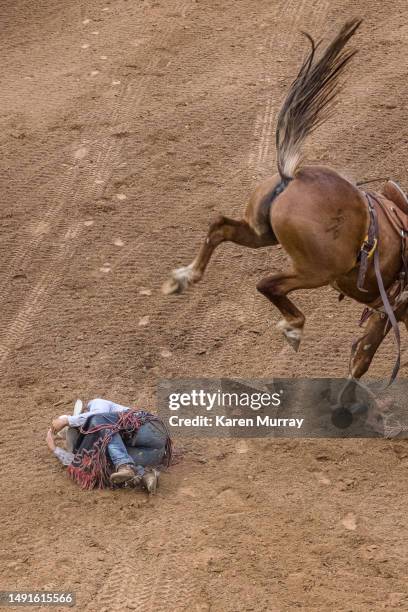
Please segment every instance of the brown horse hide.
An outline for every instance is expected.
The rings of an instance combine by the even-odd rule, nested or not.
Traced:
[[[290,256],[299,275],[305,278],[309,276],[309,286],[318,286],[329,284],[342,293],[362,303],[369,304],[378,297],[378,286],[371,257],[365,281],[366,292],[357,290],[357,281],[359,270],[358,256],[362,245],[368,232],[369,220],[368,206],[364,192],[330,168],[321,166],[303,166],[282,194],[277,197],[270,210],[270,220],[275,236]],[[379,221],[378,246],[383,280],[386,289],[392,284],[401,269],[401,238],[381,208],[377,210]],[[393,203],[377,193],[387,207],[392,208]],[[401,217],[405,217],[405,223],[408,228],[408,218],[402,212]],[[293,279],[290,290],[297,288]]]

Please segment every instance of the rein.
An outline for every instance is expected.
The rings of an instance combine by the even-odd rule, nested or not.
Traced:
[[[378,246],[379,236],[379,228],[377,211],[374,204],[376,203],[384,212],[391,224],[402,238],[402,258],[406,281],[405,235],[406,233],[400,218],[398,220],[402,227],[399,226],[393,218],[391,218],[387,211],[380,201],[374,194],[366,192],[365,194],[367,201],[370,218],[370,222],[367,237],[362,246],[360,253],[360,265],[357,286],[360,291],[367,291],[363,288],[368,265],[368,259],[373,255],[374,269],[382,303],[389,322],[393,329],[397,347],[397,358],[389,381],[387,387],[393,383],[397,375],[400,368],[401,358],[401,342],[399,326],[387,292],[385,288],[381,272]]]

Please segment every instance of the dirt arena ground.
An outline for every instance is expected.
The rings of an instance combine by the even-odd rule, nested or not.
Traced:
[[[44,436],[52,416],[69,411],[76,398],[106,397],[128,405],[154,406],[156,384],[159,377],[274,377],[341,376],[346,373],[350,345],[356,334],[360,307],[326,289],[298,294],[295,298],[308,317],[303,349],[294,357],[275,328],[279,316],[255,290],[256,282],[265,272],[281,268],[286,257],[278,248],[253,253],[228,244],[217,251],[204,282],[185,295],[163,298],[159,287],[170,269],[190,261],[216,210],[236,217],[259,179],[275,171],[274,129],[277,112],[306,48],[298,30],[330,35],[348,15],[366,18],[356,41],[361,51],[352,66],[336,117],[314,135],[308,147],[308,160],[329,163],[358,179],[390,175],[407,187],[408,97],[406,58],[408,7],[405,0],[159,0],[6,1],[2,3],[0,118],[1,159],[0,292],[1,307],[0,356],[2,405],[1,450],[1,589],[75,590],[80,610],[93,611],[319,611],[408,610],[407,565],[408,449],[402,442],[372,441],[199,440],[186,442],[185,458],[165,475],[156,498],[125,491],[81,492],[45,448]],[[393,365],[394,347],[389,341],[376,358],[370,375],[385,378]],[[408,373],[404,351],[402,377]]]

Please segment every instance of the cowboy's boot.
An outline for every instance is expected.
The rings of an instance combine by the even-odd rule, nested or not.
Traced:
[[[135,478],[136,474],[132,464],[123,464],[118,466],[117,470],[113,473],[112,473],[110,477],[110,481],[114,484],[122,484],[131,480]]]
[[[149,494],[155,494],[158,486],[159,471],[153,468],[151,468],[143,474],[142,479],[142,483],[146,489]]]

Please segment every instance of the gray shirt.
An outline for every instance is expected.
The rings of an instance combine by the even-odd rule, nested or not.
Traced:
[[[68,416],[68,422],[70,427],[81,427],[91,415],[99,413],[118,413],[128,411],[129,407],[122,406],[111,401],[102,399],[95,399],[88,402],[87,407],[88,411],[75,416]]]
[[[62,448],[58,447],[56,447],[54,451],[55,456],[58,458],[63,465],[67,466],[71,464],[74,458],[74,453],[69,452],[66,450]]]
[[[88,402],[87,407],[87,411],[78,415],[68,415],[68,421],[69,427],[77,428],[82,426],[91,415],[101,413],[120,413],[129,410],[129,408],[104,399],[97,398]],[[58,446],[54,451],[55,456],[59,459],[62,464],[67,466],[71,464],[74,458],[74,454]]]

